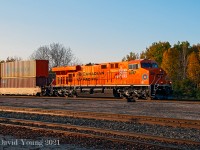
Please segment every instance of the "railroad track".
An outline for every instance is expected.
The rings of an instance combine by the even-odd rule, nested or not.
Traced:
[[[200,142],[189,141],[178,139],[173,139],[156,136],[133,133],[118,131],[108,130],[96,128],[87,127],[70,125],[54,123],[46,122],[25,120],[12,118],[2,118],[1,116],[0,121],[0,126],[20,128],[24,129],[28,129],[33,131],[36,132],[36,131],[43,132],[50,132],[62,134],[65,136],[80,136],[83,138],[91,138],[104,140],[113,142],[114,143],[120,143],[127,144],[130,146],[139,145],[139,147],[144,146],[149,148],[160,149],[175,149],[179,148],[179,145],[183,145],[186,147],[191,147],[189,146],[198,147],[200,144]]]
[[[101,96],[101,97],[93,95],[94,96],[79,96],[75,98],[71,97],[66,98],[64,97],[54,97],[38,96],[28,96],[12,95],[14,96],[10,95],[2,95],[1,94],[0,99],[3,98],[15,98],[22,99],[20,98],[25,99],[23,98],[31,99],[63,99],[68,100],[66,99],[71,100],[83,100],[100,101],[125,101],[125,102],[128,100],[121,98],[116,98],[109,96]],[[135,101],[138,102],[148,102],[165,103],[172,102],[176,103],[193,104],[199,104],[200,102],[199,100],[182,100],[178,99],[162,100],[143,100],[139,99]]]
[[[81,139],[88,138],[90,139],[93,138],[97,140],[109,141],[113,143],[122,143],[126,143],[126,145],[131,146],[140,145],[144,145],[147,147],[152,147],[157,149],[161,149],[165,148],[170,149],[178,148],[183,149],[200,149],[200,141],[180,138],[170,137],[148,134],[140,133],[123,129],[123,126],[135,124],[139,125],[148,124],[155,125],[170,126],[173,128],[189,129],[198,131],[200,128],[200,121],[196,120],[189,120],[166,118],[161,118],[142,116],[136,116],[116,114],[99,113],[89,112],[79,112],[63,110],[54,110],[34,108],[22,108],[1,106],[0,109],[1,113],[0,124],[1,127],[5,127],[4,130],[7,130],[7,128],[19,128],[19,130],[31,130],[31,135],[33,131],[41,132],[42,133],[53,132],[53,137],[57,132],[62,137],[66,138],[66,136],[73,135],[72,137],[81,137]],[[59,121],[59,119],[66,119],[70,120],[74,120],[71,122]],[[94,122],[97,122],[98,126],[87,126]],[[119,124],[120,128],[113,128],[111,127],[116,124]],[[104,126],[106,121],[110,123],[109,127]],[[74,121],[76,125],[71,125]],[[78,126],[76,123],[79,121]],[[90,122],[89,124],[86,122]]]
[[[112,138],[103,136],[80,133],[70,131],[66,131],[55,129],[49,129],[37,127],[24,126],[20,125],[0,124],[1,127],[4,126],[4,131],[6,131],[6,129],[14,128],[18,130],[23,130],[23,134],[31,133],[32,134],[37,133],[37,135],[44,136],[52,137],[52,136],[57,138],[61,141],[60,144],[83,144],[84,142],[84,147],[88,147],[87,146],[97,149],[95,148],[102,149],[158,149],[162,150],[173,149],[177,149],[171,146],[161,146],[147,143],[143,142],[136,142],[128,140],[122,139]],[[36,135],[29,135],[33,137]],[[22,136],[21,136],[21,137],[25,138]]]
[[[137,116],[121,114],[100,113],[92,112],[83,112],[64,110],[58,110],[34,108],[26,108],[14,107],[4,106],[0,106],[0,111],[9,112],[25,113],[30,114],[52,115],[54,116],[71,117],[79,118],[94,119],[103,120],[116,121],[129,122],[138,123],[155,124],[159,125],[176,127],[200,129],[200,120],[193,120],[181,119],[167,118],[163,118],[147,116]]]
[[[91,96],[90,97],[86,96],[82,96],[74,97],[75,98],[71,97],[55,97],[39,96],[27,96],[13,95],[14,96],[9,95],[5,96],[6,95],[2,95],[1,94],[0,99],[3,98],[12,98],[25,99],[23,98],[30,99],[62,99],[69,100],[67,99],[72,100],[91,100],[95,101],[93,100],[106,101],[126,101],[126,99],[120,98],[109,97],[103,96],[105,97],[101,96],[103,97]]]

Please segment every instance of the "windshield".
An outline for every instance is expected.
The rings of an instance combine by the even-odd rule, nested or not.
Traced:
[[[152,68],[152,64],[150,63],[143,63],[141,64],[142,68]]]
[[[158,68],[158,67],[157,63],[141,63],[141,67],[144,68]]]
[[[152,63],[152,68],[158,68],[158,64],[156,63]]]

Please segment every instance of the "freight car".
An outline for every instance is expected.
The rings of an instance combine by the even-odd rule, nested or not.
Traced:
[[[130,101],[134,101],[139,98],[146,99],[159,99],[163,98],[166,99],[170,97],[172,93],[172,88],[171,83],[163,69],[158,67],[157,63],[155,61],[146,59],[141,59],[137,60],[133,60],[128,62],[114,62],[97,64],[93,64],[80,66],[81,65],[73,66],[67,66],[55,67],[51,70],[56,73],[55,83],[52,87],[52,89],[44,92],[46,94],[50,92],[55,95],[62,96],[76,96],[82,93],[88,92],[89,94],[93,94],[98,92],[103,94],[107,91],[112,91],[113,96],[117,98],[126,98]]]
[[[42,92],[42,88],[40,87],[44,87],[47,85],[48,77],[48,61],[46,60],[35,60],[31,61],[19,61],[11,62],[1,63],[0,74],[0,95],[34,95],[41,94]]]

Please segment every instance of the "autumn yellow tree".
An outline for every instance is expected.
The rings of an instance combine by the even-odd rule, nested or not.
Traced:
[[[188,59],[187,59],[190,54],[192,51],[191,46],[190,48],[190,43],[188,41],[184,41],[180,42],[178,40],[178,43],[173,46],[174,51],[178,51],[179,55],[177,59],[178,59],[179,63],[179,66],[177,67],[178,71],[177,77],[179,77],[176,79],[181,80],[187,79],[187,73],[186,73],[187,71]]]
[[[192,45],[191,50],[194,51],[199,54],[200,57],[200,44],[195,44],[197,45]]]
[[[194,52],[193,52],[188,56],[188,60],[187,73],[188,78],[191,80],[199,87],[200,83],[200,63],[198,58],[198,54]]]
[[[173,49],[169,48],[168,50],[164,52],[162,61],[161,66],[165,71],[171,79],[175,80],[177,78],[177,74],[178,62],[179,64],[177,57],[178,59],[178,52]]]

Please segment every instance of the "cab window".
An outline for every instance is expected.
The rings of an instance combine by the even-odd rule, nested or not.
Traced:
[[[138,64],[129,64],[129,69],[138,69],[138,67],[139,69]]]

